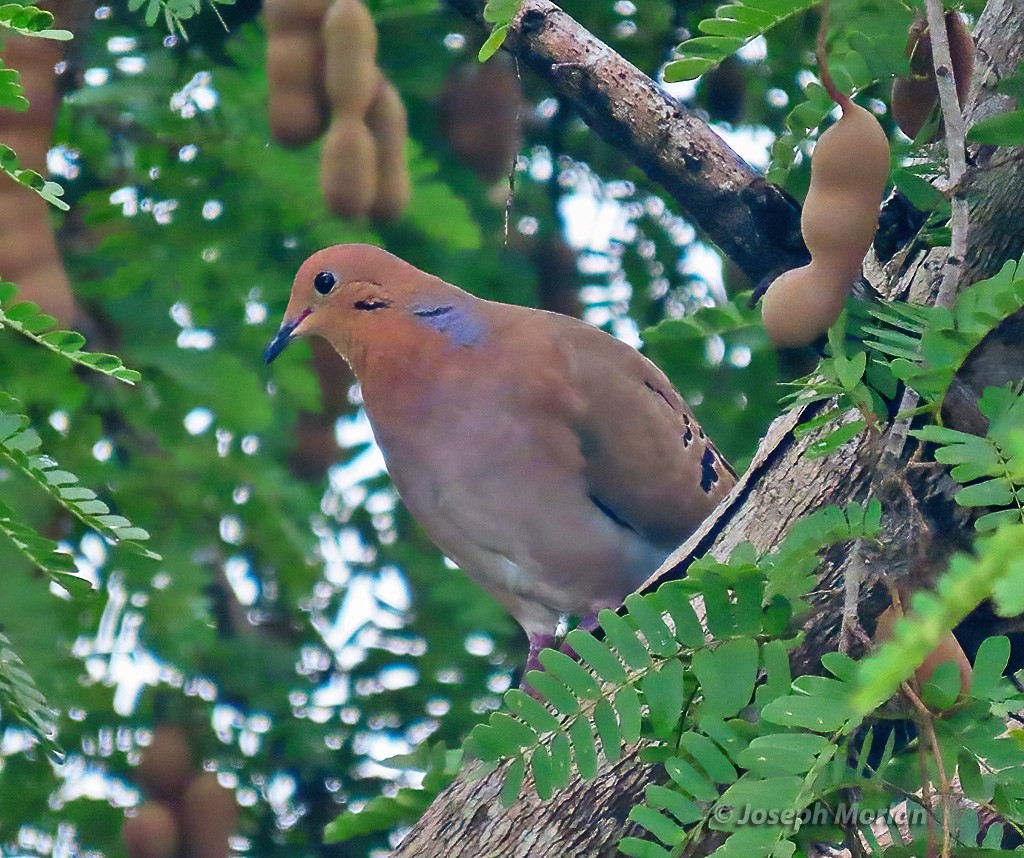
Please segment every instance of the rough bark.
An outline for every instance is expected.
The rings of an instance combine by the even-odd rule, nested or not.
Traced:
[[[944,561],[969,540],[970,518],[950,500],[952,483],[939,467],[907,467],[905,457],[886,474],[878,474],[878,463],[886,436],[866,432],[826,459],[807,459],[804,454],[813,438],[795,439],[792,429],[806,415],[791,411],[773,422],[752,464],[730,496],[642,589],[651,590],[663,581],[682,576],[691,561],[707,552],[724,559],[740,542],[749,541],[759,550],[771,549],[797,518],[827,504],[866,500],[870,488],[883,502],[886,544],[881,554],[869,560],[859,619],[869,629],[885,601],[878,583],[883,576],[914,586],[925,585],[944,568]],[[500,770],[473,782],[461,777],[438,798],[394,854],[419,858],[473,856],[611,856],[620,837],[638,832],[625,818],[629,808],[639,802],[656,772],[639,761],[633,748],[613,766],[605,765],[596,781],[578,781],[545,803],[527,788],[514,808],[505,811],[497,800],[503,774]],[[978,167],[971,178],[970,253],[960,279],[962,286],[990,274],[1007,258],[1019,258],[1024,250],[1024,229],[1019,192],[1024,150],[973,153]],[[832,551],[822,562],[812,611],[805,624],[806,638],[792,658],[795,674],[815,670],[823,653],[835,649],[844,597],[844,574],[851,557],[848,549]],[[978,24],[980,90],[974,116],[991,111],[991,83],[1015,69],[1023,46],[1017,40],[1005,45],[1014,21],[1024,20],[1024,0],[992,0]],[[945,248],[901,258],[900,253],[883,268],[869,269],[868,277],[880,294],[927,303],[934,300],[945,261]],[[998,338],[997,360],[977,361],[969,385],[977,390],[1009,372],[1021,376],[1024,342],[1006,335]],[[532,51],[529,34],[512,42],[516,52]],[[691,855],[707,855],[716,843],[701,842]],[[544,0],[527,0],[523,13],[536,5],[551,6]],[[607,110],[607,104],[596,100],[590,111]],[[660,146],[663,138],[651,137],[647,145]]]

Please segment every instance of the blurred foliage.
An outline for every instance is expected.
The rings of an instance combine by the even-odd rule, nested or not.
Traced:
[[[508,209],[508,187],[488,187],[452,155],[437,125],[436,103],[452,68],[475,60],[487,33],[436,2],[369,1],[380,28],[380,65],[400,90],[410,115],[413,200],[400,222],[379,228],[329,217],[317,188],[318,144],[292,152],[270,142],[265,113],[264,37],[255,0],[216,5],[187,0],[101,5],[72,42],[52,155],[70,212],[59,222],[59,239],[78,299],[90,317],[89,350],[114,353],[143,377],[134,387],[74,371],[63,357],[9,331],[0,332],[0,387],[19,402],[46,452],[152,537],[146,544],[160,559],[112,546],[13,471],[0,471],[0,501],[67,553],[98,597],[71,601],[2,538],[0,565],[5,571],[0,628],[54,710],[64,762],[47,755],[3,712],[4,745],[0,774],[0,851],[47,855],[73,848],[119,856],[122,809],[139,800],[130,772],[156,721],[193,723],[199,753],[236,790],[244,815],[238,851],[252,855],[365,855],[387,846],[383,835],[366,834],[338,846],[323,843],[323,827],[340,813],[419,782],[414,769],[381,763],[426,742],[455,745],[499,703],[524,658],[522,635],[499,607],[447,563],[406,513],[379,467],[356,390],[349,391],[329,472],[307,481],[289,470],[299,415],[322,407],[308,346],[299,344],[270,371],[259,362],[262,347],[277,328],[296,268],[311,251],[340,241],[371,241],[480,296],[515,303],[542,305],[552,272],[536,267],[539,247],[564,235],[576,253],[576,270],[557,288],[578,290],[586,318],[633,342],[642,335],[724,453],[742,466],[778,408],[776,358],[759,327],[726,299],[748,289],[641,171],[593,134],[538,81],[523,71],[525,140]],[[803,98],[817,21],[813,12],[793,16],[742,51],[727,79],[671,89],[764,170],[771,141],[791,128],[786,116]],[[650,75],[658,75],[679,42],[715,11],[712,3],[566,0],[564,8]],[[906,9],[893,2],[871,16],[863,38],[884,37],[886,68],[899,66]],[[781,174],[794,194],[807,186],[803,140]],[[17,102],[16,79],[0,66],[0,106]],[[679,321],[716,304],[714,325]],[[881,98],[884,84],[874,83],[864,93]]]

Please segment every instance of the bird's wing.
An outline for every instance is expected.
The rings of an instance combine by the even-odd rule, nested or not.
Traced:
[[[585,405],[574,426],[585,461],[585,477],[595,503],[609,516],[658,546],[675,547],[695,530],[735,483],[735,474],[704,433],[689,408],[662,372],[634,349],[599,330],[573,320],[555,317],[559,330],[555,338],[569,361],[571,385]]]

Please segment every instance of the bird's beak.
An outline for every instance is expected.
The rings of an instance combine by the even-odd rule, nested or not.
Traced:
[[[298,317],[283,322],[278,332],[266,347],[263,355],[265,363],[269,364],[284,350],[294,337],[295,328],[310,314],[311,310],[306,308]]]

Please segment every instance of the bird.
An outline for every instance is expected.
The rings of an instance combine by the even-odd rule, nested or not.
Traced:
[[[361,386],[363,404],[389,474],[406,508],[445,555],[493,596],[524,629],[530,644],[526,669],[539,668],[538,654],[573,617],[592,628],[600,609],[617,607],[697,528],[734,485],[737,477],[662,371],[630,345],[581,320],[551,312],[481,299],[371,244],[341,244],[314,252],[298,269],[280,329],[263,352],[268,364],[297,336],[324,337],[349,364]]]

